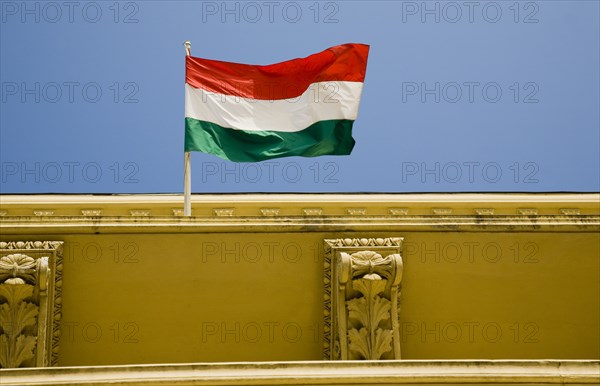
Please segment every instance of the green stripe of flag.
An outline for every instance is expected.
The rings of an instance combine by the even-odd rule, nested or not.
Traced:
[[[350,154],[355,144],[352,133],[353,120],[330,120],[320,121],[300,131],[294,132],[262,131],[246,131],[226,128],[210,122],[187,118],[185,118],[185,151],[199,151],[215,155],[227,160],[238,162],[256,162],[276,158],[293,156],[314,157],[324,155],[346,155]]]

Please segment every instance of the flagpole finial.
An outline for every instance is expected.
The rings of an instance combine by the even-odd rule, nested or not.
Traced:
[[[188,41],[186,41],[182,44],[185,46],[186,54],[188,56],[190,56],[191,52],[191,43],[188,39]]]

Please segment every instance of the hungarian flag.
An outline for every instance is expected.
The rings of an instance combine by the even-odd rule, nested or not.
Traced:
[[[251,65],[225,62],[186,56],[185,112],[185,151],[198,151],[215,155],[227,160],[238,162],[253,162],[289,156],[314,157],[324,155],[349,155],[355,144],[352,134],[352,127],[357,116],[366,70],[369,46],[361,44],[343,44],[307,57],[270,65]]]

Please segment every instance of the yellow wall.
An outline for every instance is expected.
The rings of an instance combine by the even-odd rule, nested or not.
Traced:
[[[585,218],[587,225],[577,227],[567,222],[562,225],[497,227],[488,222],[471,228],[423,226],[387,223],[357,232],[347,218],[319,228],[314,219],[305,231],[250,226],[244,231],[222,230],[218,223],[191,231],[174,223],[125,233],[117,227],[110,229],[97,219],[73,229],[63,229],[54,222],[41,232],[44,219],[10,217],[10,212],[0,220],[3,241],[30,240],[64,240],[64,258],[60,366],[229,361],[322,360],[323,300],[323,239],[363,237],[403,237],[404,273],[401,298],[402,359],[600,359],[600,239],[597,216]],[[18,222],[36,226],[33,232],[15,226]],[[137,223],[156,219],[135,219]]]

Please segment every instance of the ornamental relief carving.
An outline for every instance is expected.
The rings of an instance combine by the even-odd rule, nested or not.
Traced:
[[[382,239],[349,239],[325,240],[325,324],[324,359],[362,360],[400,359],[399,313],[399,292],[403,266],[400,250],[402,238]]]
[[[0,368],[39,367],[55,365],[58,358],[58,343],[60,336],[60,312],[62,279],[62,242],[0,242]]]
[[[47,277],[47,257],[36,260],[29,256],[21,254],[12,254],[0,258],[0,312],[0,327],[3,331],[0,335],[0,368],[15,368],[23,365],[30,366],[35,365],[32,361],[37,343],[37,332],[32,328],[36,325],[39,311],[39,305],[34,298],[34,285],[38,275]]]

